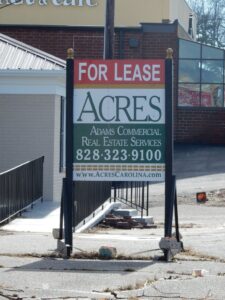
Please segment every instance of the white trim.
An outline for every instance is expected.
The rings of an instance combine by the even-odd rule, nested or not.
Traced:
[[[0,70],[0,94],[32,94],[32,95],[36,94],[45,95],[56,95],[65,96],[66,74],[66,70],[51,70],[53,71],[45,70]]]

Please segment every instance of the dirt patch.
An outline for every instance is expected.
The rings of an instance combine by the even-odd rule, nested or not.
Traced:
[[[0,236],[6,236],[13,235],[16,233],[9,231],[7,231],[0,229]],[[0,226],[3,226],[5,224],[0,224]]]
[[[178,260],[187,261],[211,261],[216,262],[225,263],[225,260],[218,257],[214,256],[207,255],[199,252],[194,251],[193,249],[188,249],[188,248],[176,255],[175,260],[180,261]]]

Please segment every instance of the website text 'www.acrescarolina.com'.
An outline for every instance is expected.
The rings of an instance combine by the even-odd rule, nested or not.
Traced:
[[[150,180],[154,179],[154,181],[163,181],[164,176],[164,172],[144,172],[136,171],[138,172],[132,171],[128,172],[120,171],[113,171],[115,172],[109,171],[97,171],[89,172],[85,171],[79,172],[75,171],[74,174],[74,179],[77,180],[86,180],[90,179],[98,181],[102,179],[106,180],[106,179],[110,181],[110,180],[115,179],[118,181],[135,180],[144,180],[148,179]]]

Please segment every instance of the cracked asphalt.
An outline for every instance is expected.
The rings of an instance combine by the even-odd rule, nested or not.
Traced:
[[[190,146],[175,149],[175,169],[177,169],[180,230],[183,237],[185,251],[178,254],[172,262],[167,263],[161,260],[162,253],[159,249],[159,241],[163,234],[164,211],[161,188],[153,188],[151,213],[158,228],[152,229],[142,229],[122,230],[95,228],[85,233],[74,234],[74,244],[73,255],[84,259],[75,258],[68,260],[60,258],[56,255],[57,241],[52,238],[52,234],[47,232],[26,232],[10,231],[3,228],[0,231],[0,299],[85,299],[89,300],[102,299],[125,299],[129,300],[142,299],[179,299],[198,300],[202,299],[219,300],[225,300],[225,180],[225,159],[223,159],[225,147]],[[115,246],[120,259],[112,260],[102,260],[96,259],[96,254],[101,246]],[[204,204],[196,204],[195,193],[200,189],[206,189],[209,201]]]

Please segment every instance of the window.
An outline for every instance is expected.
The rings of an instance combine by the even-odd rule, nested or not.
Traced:
[[[191,107],[196,106],[200,106],[200,84],[179,84],[178,94],[179,102],[179,106],[187,106]]]
[[[205,59],[223,59],[224,57],[224,51],[220,49],[215,48],[210,46],[202,45],[202,58]]]
[[[201,55],[201,49],[200,44],[193,42],[192,42],[185,40],[180,40],[179,49],[179,53],[180,58],[196,59],[200,59]]]
[[[221,60],[202,60],[201,65],[202,79],[202,83],[223,83],[223,61]]]
[[[224,61],[224,50],[190,41],[179,39],[179,59],[178,94],[178,106],[195,107],[218,107],[223,108],[225,107],[224,98],[224,86],[225,82]]]
[[[182,82],[191,83],[200,82],[200,61],[198,60],[180,60],[179,67],[179,81]]]

